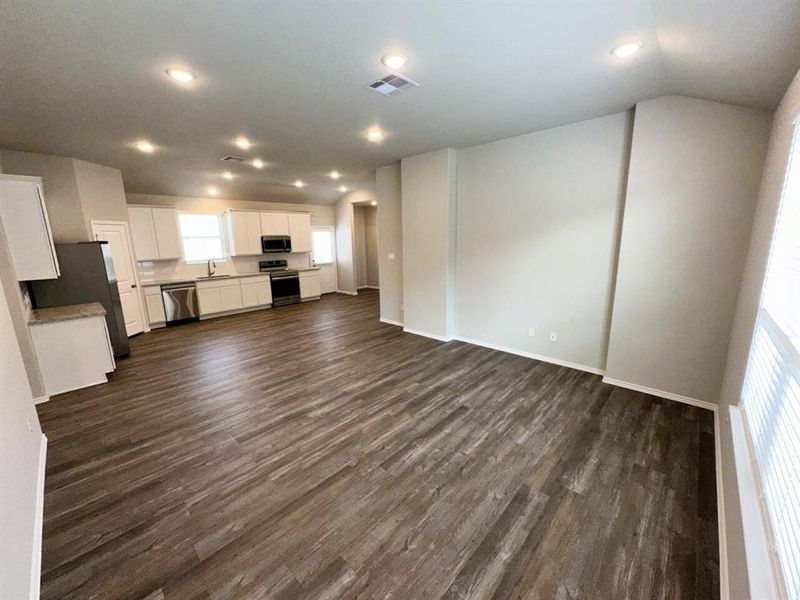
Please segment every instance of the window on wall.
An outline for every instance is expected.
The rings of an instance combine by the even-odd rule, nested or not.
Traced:
[[[800,124],[795,130],[758,313],[756,326],[748,360],[742,402],[759,483],[762,505],[774,560],[787,598],[800,598]]]
[[[185,258],[186,262],[205,262],[210,259],[219,260],[225,258],[223,236],[220,215],[214,214],[179,213],[179,223]]]
[[[333,228],[315,229],[312,232],[312,259],[315,265],[319,265],[330,264],[334,262],[334,232]]]

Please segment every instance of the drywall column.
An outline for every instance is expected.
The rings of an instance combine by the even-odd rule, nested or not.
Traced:
[[[373,201],[376,197],[372,189],[353,191],[342,197],[335,206],[335,230],[337,258],[338,291],[355,295],[357,291],[354,236],[355,232],[354,221],[354,208],[353,204]]]
[[[740,504],[738,500],[737,479],[728,407],[739,405],[751,340],[754,331],[760,296],[771,244],[773,231],[779,208],[797,117],[800,113],[800,72],[798,72],[775,113],[769,145],[761,182],[757,207],[734,318],[720,400],[720,425],[721,467],[725,504],[724,522],[726,533],[730,598],[745,599],[750,597]]]
[[[368,204],[364,209],[364,218],[366,277],[366,286],[372,288],[379,288],[378,245],[377,214],[377,208]]]
[[[403,269],[401,169],[400,162],[376,170],[376,191],[378,203],[377,211],[380,296],[380,320],[395,325],[403,325]]]
[[[453,339],[454,330],[455,262],[456,232],[456,152],[448,148],[402,159],[402,208],[404,327],[406,331],[443,340]]]
[[[605,377],[612,383],[637,387],[660,396],[717,403],[740,281],[747,247],[742,241],[749,239],[770,128],[771,113],[683,97],[667,96],[636,105],[631,155]]]

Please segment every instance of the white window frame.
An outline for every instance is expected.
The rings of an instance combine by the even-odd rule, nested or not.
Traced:
[[[209,260],[213,260],[218,263],[226,261],[228,257],[227,246],[228,241],[226,235],[222,212],[210,212],[186,210],[178,212],[178,225],[184,259],[186,264],[206,264]],[[216,216],[220,234],[219,237],[221,244],[222,256],[218,258],[210,258],[199,260],[190,260],[186,259],[186,250],[184,244],[184,238],[196,239],[199,238],[210,238],[213,236],[184,236],[180,220],[180,215],[191,215]]]

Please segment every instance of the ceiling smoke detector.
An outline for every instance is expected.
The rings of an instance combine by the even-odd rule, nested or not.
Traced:
[[[385,96],[391,96],[402,91],[415,87],[419,87],[419,84],[408,78],[402,75],[396,74],[389,74],[383,78],[369,85],[369,87]]]

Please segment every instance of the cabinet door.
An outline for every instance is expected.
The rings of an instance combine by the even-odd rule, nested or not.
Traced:
[[[198,285],[197,288],[197,295],[200,315],[205,315],[217,313],[223,311],[220,294],[220,289],[216,287],[210,288],[203,288]]]
[[[267,305],[272,304],[271,285],[269,279],[268,279],[257,288],[258,298],[259,305]]]
[[[52,240],[52,236],[41,187],[37,178],[15,178],[9,177],[0,179],[0,216],[3,222],[8,245],[17,280],[21,281],[45,279],[53,279],[59,276],[58,264]]]
[[[228,311],[237,310],[243,308],[242,293],[240,284],[237,280],[234,284],[218,288],[219,292],[220,306],[222,311]]]
[[[239,256],[246,255],[251,253],[251,245],[248,237],[247,230],[248,213],[239,211],[230,211],[228,214],[229,236],[230,246],[230,256]],[[254,213],[258,219],[257,213]]]
[[[242,283],[241,287],[243,307],[248,308],[257,306],[260,304],[258,290],[264,284],[254,283]]]
[[[284,213],[261,212],[260,215],[262,235],[289,235],[288,215]]]
[[[321,291],[319,272],[313,271],[311,272],[306,272],[300,273],[300,291],[301,299],[320,297]]]
[[[162,296],[159,288],[157,293],[149,293],[146,289],[145,294],[145,300],[149,323],[152,324],[164,323],[166,319]]]
[[[153,220],[152,209],[147,207],[130,207],[128,210],[131,235],[133,240],[135,256],[138,261],[153,260],[159,260],[159,255],[158,246],[156,240],[156,234]]]
[[[253,255],[258,255],[262,254],[261,242],[262,230],[260,214],[256,212],[246,212],[246,235],[248,254]]]
[[[180,259],[182,255],[181,241],[178,224],[177,211],[172,208],[152,208],[152,214],[156,240],[158,248],[158,255],[160,259]]]
[[[289,234],[291,238],[292,248],[292,253],[301,252],[311,252],[311,238],[310,215],[306,213],[291,213],[288,215],[289,229]]]

